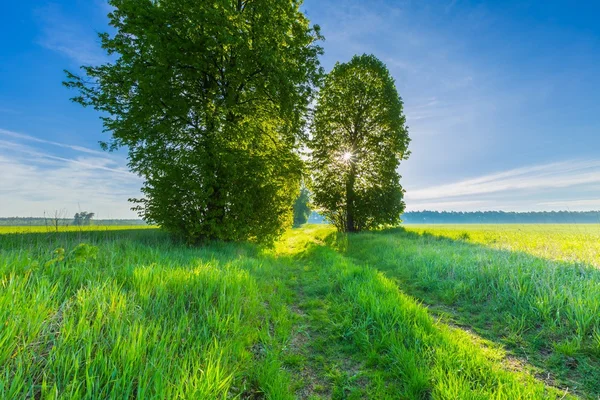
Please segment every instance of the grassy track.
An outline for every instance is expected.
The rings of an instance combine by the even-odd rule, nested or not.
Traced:
[[[515,347],[499,333],[479,321],[493,313],[482,307],[464,311],[461,306],[476,289],[455,289],[456,280],[442,268],[435,269],[442,254],[455,262],[466,256],[467,249],[483,259],[505,250],[488,249],[482,245],[403,232],[338,236],[327,226],[310,226],[289,232],[273,249],[261,250],[253,246],[215,243],[201,248],[189,248],[171,241],[158,229],[104,229],[92,231],[9,233],[0,236],[0,398],[267,398],[271,399],[318,398],[350,399],[421,398],[451,399],[562,398],[566,393],[532,376],[537,371],[551,372],[561,384],[581,374],[580,367],[595,364],[600,356],[592,352],[596,320],[588,324],[585,311],[580,314],[586,334],[572,358],[577,362],[571,375],[558,376],[561,371],[545,360],[508,358],[499,343]],[[451,319],[482,333],[486,340],[433,314],[414,297],[446,305]],[[566,317],[551,339],[560,344],[579,337],[577,319]],[[583,284],[581,279],[566,285],[562,313],[584,299],[576,284]],[[524,294],[514,314],[529,323],[531,302]],[[597,397],[596,388],[586,377],[576,393],[584,397]],[[519,336],[528,352],[536,349],[528,330]],[[431,290],[424,290],[413,268],[430,277]],[[492,268],[482,271],[483,281],[495,278]],[[458,286],[469,288],[474,272]],[[543,260],[556,275],[559,266]],[[598,278],[592,270],[584,270],[590,280]],[[533,255],[514,255],[537,261]],[[541,319],[541,330],[551,323]],[[459,293],[446,299],[450,289]],[[428,254],[439,246],[439,254]]]

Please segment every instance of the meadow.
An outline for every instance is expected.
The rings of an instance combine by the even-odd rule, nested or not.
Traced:
[[[99,398],[380,399],[525,399],[598,398],[600,391],[600,229],[596,226],[415,226],[369,233],[341,235],[326,225],[309,225],[289,231],[273,248],[260,248],[251,244],[211,243],[195,248],[174,241],[159,229],[144,227],[60,228],[58,233],[41,228],[0,227],[0,398],[84,399]]]

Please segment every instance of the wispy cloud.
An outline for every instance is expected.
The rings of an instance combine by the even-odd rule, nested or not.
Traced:
[[[600,199],[596,198],[597,199],[580,199],[576,200],[556,201],[543,202],[537,203],[541,206],[545,206],[563,209],[579,209],[596,210],[600,210]]]
[[[0,128],[0,135],[11,137],[17,139],[34,142],[48,144],[59,147],[66,148],[77,151],[91,154],[104,155],[107,153],[99,151],[80,146],[72,145],[51,141],[20,133],[3,129]]]
[[[41,216],[44,212],[52,213],[56,210],[65,210],[69,213],[74,213],[81,208],[93,211],[101,218],[133,218],[137,216],[130,209],[127,198],[138,197],[142,180],[126,168],[124,159],[115,155],[97,152],[83,147],[48,141],[22,134],[8,136],[10,140],[0,140],[0,216]],[[61,149],[69,149],[70,155],[57,154],[53,149]]]
[[[476,178],[438,186],[414,190],[407,196],[413,200],[426,200],[477,195],[517,190],[526,190],[550,188],[562,188],[591,183],[600,183],[600,161],[568,161],[520,168]]]
[[[488,208],[499,209],[503,207],[529,209],[566,209],[569,205],[579,209],[600,206],[600,201],[584,200],[571,198],[575,192],[575,188],[586,188],[592,185],[600,185],[600,160],[572,160],[567,161],[523,167],[470,179],[458,181],[452,183],[408,190],[406,195],[407,203],[411,205],[411,209],[441,209],[448,210],[483,209]]]
[[[407,209],[408,211],[427,210],[450,210],[455,211],[472,210],[476,210],[486,206],[488,202],[480,200],[475,201],[471,200],[457,201],[417,202],[417,203],[408,200]]]
[[[102,64],[108,61],[107,57],[101,49],[97,35],[90,27],[81,22],[67,17],[63,12],[59,5],[52,3],[44,7],[36,10],[40,26],[41,34],[38,43],[48,49],[60,53],[69,58],[77,64],[82,65],[93,65]]]

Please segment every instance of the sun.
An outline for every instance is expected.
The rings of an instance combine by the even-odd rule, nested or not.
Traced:
[[[342,157],[343,161],[347,161],[346,162],[351,160],[352,156],[353,156],[351,152],[347,151],[348,152],[343,153]]]

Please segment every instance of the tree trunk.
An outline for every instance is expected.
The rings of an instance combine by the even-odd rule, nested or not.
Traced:
[[[354,218],[354,209],[355,197],[354,188],[356,173],[356,169],[355,165],[351,160],[350,170],[346,184],[346,232],[356,232],[356,228]]]

